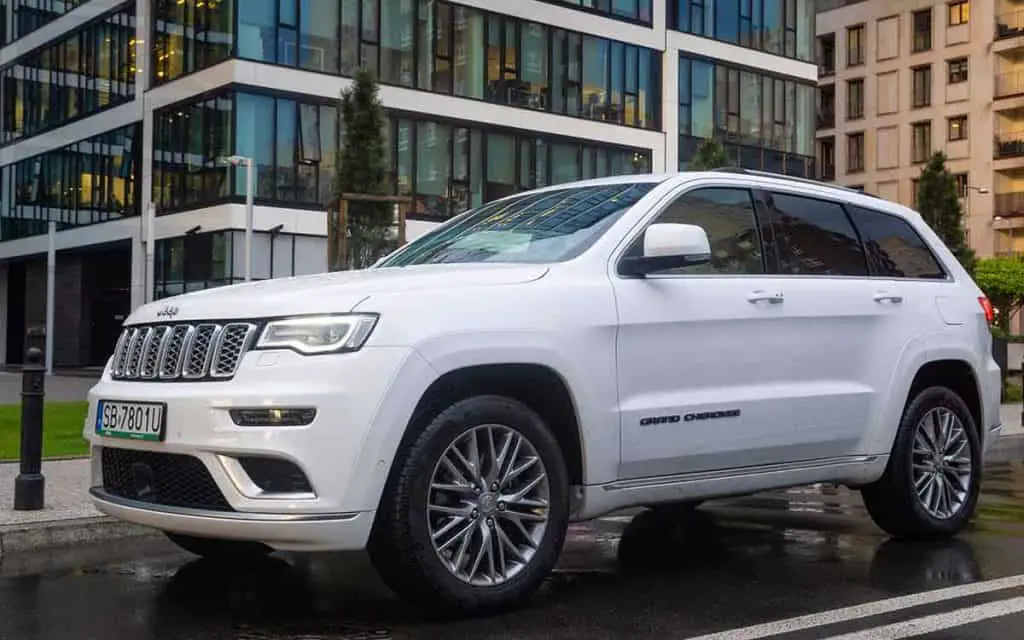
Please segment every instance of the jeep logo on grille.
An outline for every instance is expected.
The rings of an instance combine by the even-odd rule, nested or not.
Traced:
[[[156,314],[158,318],[171,318],[177,315],[179,310],[176,306],[171,305],[167,305],[160,309]]]

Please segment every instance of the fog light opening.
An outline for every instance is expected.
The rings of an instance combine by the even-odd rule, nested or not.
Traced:
[[[229,413],[233,422],[238,426],[247,427],[287,427],[306,426],[312,423],[316,415],[316,408],[298,408],[268,407],[266,408],[244,408],[230,409]]]

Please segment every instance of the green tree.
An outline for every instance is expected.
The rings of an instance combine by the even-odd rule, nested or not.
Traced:
[[[922,170],[919,178],[917,208],[923,218],[942,240],[969,273],[973,273],[975,265],[975,253],[967,244],[962,211],[956,181],[945,165],[946,157],[942,151],[935,151]]]
[[[705,138],[699,147],[697,148],[689,162],[689,169],[697,171],[702,170],[708,170],[717,168],[730,166],[731,162],[724,148],[718,140],[714,138]]]
[[[387,121],[379,96],[377,83],[369,71],[361,69],[356,72],[353,84],[340,94],[339,108],[344,140],[339,153],[334,190],[335,204],[343,193],[366,195],[387,195],[389,191],[387,159],[384,133]],[[347,202],[346,232],[348,236],[348,263],[331,265],[331,270],[365,268],[398,246],[394,227],[394,205],[390,203],[358,201]]]
[[[997,311],[995,326],[1005,333],[1009,333],[1009,321],[1012,314],[1024,305],[1024,259],[1014,256],[1000,256],[979,259],[976,264],[974,274],[975,281],[989,299]]]

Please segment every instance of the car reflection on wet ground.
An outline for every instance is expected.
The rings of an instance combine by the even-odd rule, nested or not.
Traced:
[[[32,556],[7,556],[0,565],[0,639],[30,640],[38,638],[298,639],[401,638],[686,638],[935,589],[1024,573],[1024,438],[1003,437],[984,483],[978,516],[970,532],[952,541],[906,544],[888,539],[869,521],[857,493],[829,486],[808,487],[707,504],[696,511],[667,515],[641,510],[572,526],[560,566],[529,608],[492,617],[455,621],[434,621],[394,598],[378,581],[363,555],[279,555],[239,567],[193,559],[160,539]],[[1019,638],[1020,615],[977,624],[941,637]],[[820,627],[779,638],[825,638],[847,628]],[[969,604],[1024,594],[1023,587],[976,597]],[[932,603],[925,613],[955,609],[964,603]],[[862,623],[863,628],[900,618],[899,614]]]

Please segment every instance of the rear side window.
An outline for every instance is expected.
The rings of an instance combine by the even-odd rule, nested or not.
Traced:
[[[781,193],[766,194],[766,201],[775,237],[780,273],[787,274],[845,276],[863,276],[868,274],[866,258],[858,236],[841,205],[835,202]]]
[[[848,206],[847,210],[862,238],[867,254],[869,264],[874,275],[903,278],[943,279],[946,275],[938,260],[917,232],[905,221],[896,216],[856,206]]]

